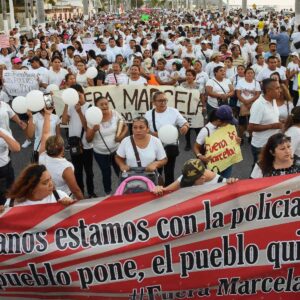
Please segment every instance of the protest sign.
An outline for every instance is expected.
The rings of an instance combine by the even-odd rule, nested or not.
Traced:
[[[9,48],[10,46],[9,41],[9,37],[8,35],[0,34],[0,48]]]
[[[3,72],[4,88],[7,93],[12,96],[26,96],[28,92],[32,91],[33,90],[39,90],[39,84],[37,78],[37,74],[32,71],[22,70],[4,70]]]
[[[240,181],[229,186],[225,184],[197,186],[180,190],[160,198],[148,193],[80,201],[66,208],[57,203],[14,207],[5,211],[0,218],[0,299],[12,297],[19,299],[128,299],[136,300],[149,299],[279,299],[298,300],[300,288],[300,229],[300,205],[299,176],[295,174],[269,178]]]
[[[152,101],[151,103],[152,95],[157,91],[163,91],[166,93],[168,100],[168,106],[177,108],[180,112],[189,122],[192,128],[198,128],[203,126],[202,105],[200,102],[200,94],[198,90],[189,90],[181,87],[165,86],[149,86],[139,85],[135,86],[127,85],[114,86],[110,85],[108,86],[103,86],[89,87],[85,89],[85,95],[86,101],[93,103],[96,98],[100,96],[103,96],[107,97],[110,103],[111,107],[121,113],[124,118],[127,122],[131,122],[135,117],[144,115],[146,111],[152,109]],[[57,91],[54,95],[55,106],[57,115],[62,115],[63,107],[61,96],[61,92]]]
[[[205,139],[206,151],[206,156],[212,158],[208,164],[208,168],[217,172],[221,172],[229,167],[234,164],[239,162],[243,159],[240,146],[237,142],[236,139],[238,135],[237,134],[235,126],[231,125],[227,125],[219,128],[208,137]]]

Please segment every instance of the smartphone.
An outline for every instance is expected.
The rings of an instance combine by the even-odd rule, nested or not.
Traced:
[[[44,96],[45,108],[48,109],[54,108],[54,102],[51,94],[49,92],[48,94],[44,94]]]

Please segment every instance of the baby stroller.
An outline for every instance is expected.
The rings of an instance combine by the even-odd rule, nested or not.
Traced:
[[[146,172],[144,167],[136,167],[135,168],[131,168],[128,172],[123,172],[120,177],[120,184],[116,191],[114,195],[122,195],[139,193],[143,192],[150,191],[158,184],[158,173],[156,172]]]

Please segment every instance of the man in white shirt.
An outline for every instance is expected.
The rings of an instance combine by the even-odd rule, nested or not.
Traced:
[[[270,78],[270,77],[273,73],[278,72],[282,81],[286,83],[287,80],[285,72],[284,72],[279,68],[277,66],[277,57],[271,56],[267,59],[267,63],[268,67],[261,70],[257,77],[257,81],[261,82],[265,79]]]
[[[259,154],[262,148],[266,143],[269,137],[278,132],[278,130],[282,128],[282,123],[279,122],[279,111],[275,99],[279,98],[280,94],[280,85],[278,81],[273,79],[268,78],[262,81],[262,86],[263,96],[261,95],[253,104],[250,111],[250,118],[249,120],[248,131],[253,133],[252,134],[251,148],[254,160],[254,164],[257,162]]]
[[[112,85],[121,85],[128,84],[129,79],[128,77],[125,73],[121,73],[121,66],[117,63],[113,63],[112,68],[113,72],[107,75],[105,79],[105,84]]]
[[[116,42],[114,38],[110,38],[109,41],[109,47],[107,47],[107,58],[111,63],[114,62],[115,62],[116,56],[119,54],[123,55],[122,50],[123,49],[117,46],[116,47]]]

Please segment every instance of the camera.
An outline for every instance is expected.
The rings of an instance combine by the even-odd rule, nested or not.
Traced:
[[[54,102],[51,94],[50,93],[48,94],[44,94],[44,96],[45,108],[48,109],[54,108]]]

